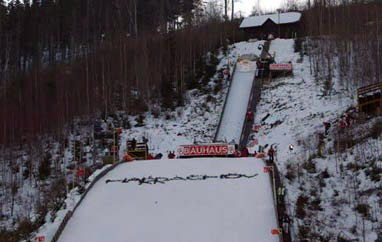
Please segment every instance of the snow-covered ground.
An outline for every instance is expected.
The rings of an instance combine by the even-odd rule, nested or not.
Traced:
[[[156,160],[125,164],[110,173],[95,186],[74,216],[63,236],[61,241],[97,241],[93,234],[99,235],[105,241],[117,241],[122,234],[132,241],[147,241],[153,238],[158,241],[271,241],[279,238],[261,236],[269,236],[271,228],[276,227],[273,211],[269,213],[273,203],[268,176],[263,178],[262,161],[250,158],[232,159]],[[302,61],[298,53],[293,53],[293,40],[275,40],[271,42],[270,53],[276,52],[276,63],[293,62],[294,76],[275,79],[264,85],[261,100],[257,107],[255,123],[261,125],[260,132],[251,134],[251,139],[257,139],[261,146],[274,144],[277,151],[276,161],[281,173],[281,178],[287,189],[286,198],[287,211],[293,221],[292,231],[294,239],[298,242],[298,229],[305,226],[316,234],[333,241],[339,236],[348,240],[365,236],[365,241],[375,241],[381,213],[381,195],[362,195],[378,186],[365,175],[369,168],[355,172],[346,168],[351,163],[359,162],[359,152],[364,152],[362,156],[381,160],[378,148],[382,146],[381,140],[368,140],[363,144],[355,146],[343,154],[333,153],[333,142],[337,122],[345,110],[355,104],[351,93],[344,92],[338,81],[338,73],[333,70],[333,85],[328,95],[323,91],[324,85],[311,75],[309,59],[306,55]],[[216,129],[224,98],[221,94],[214,96],[216,103],[203,104],[208,96],[192,92],[187,97],[188,103],[185,107],[169,113],[171,119],[159,118],[146,114],[145,127],[134,127],[123,132],[120,151],[122,156],[126,139],[145,137],[149,139],[149,145],[153,153],[165,153],[170,150],[176,150],[177,145],[211,141]],[[240,55],[258,53],[258,42],[241,42],[233,45],[228,57],[222,59],[220,67],[232,63]],[[243,176],[237,179],[220,179],[208,178],[194,181],[181,179],[191,175],[216,176],[233,173],[249,176],[253,171],[260,175],[249,179]],[[333,125],[325,139],[322,157],[317,155],[318,133],[324,132],[323,121],[330,121]],[[306,213],[305,219],[296,216],[296,201],[300,196],[306,196],[309,200],[304,204]],[[371,204],[370,217],[365,219],[354,208],[360,203]],[[155,185],[146,184],[138,185],[142,178],[152,176],[147,182],[154,182],[153,178],[160,177]],[[304,166],[308,161],[315,163],[315,171],[308,171]],[[104,183],[106,179],[121,179],[128,178],[125,183],[117,182]],[[97,218],[90,210],[104,213],[104,217]],[[135,126],[135,117],[131,117],[131,124]],[[126,182],[133,176],[139,180]],[[108,222],[114,225],[109,232]],[[291,143],[294,147],[293,152],[288,148]],[[78,231],[78,227],[91,232]],[[258,144],[250,150],[259,149]],[[227,92],[225,84],[222,94]],[[112,196],[115,191],[118,197]],[[328,175],[322,176],[326,170]],[[163,185],[159,181],[167,181]],[[101,190],[104,194],[95,192]]]
[[[166,157],[168,151],[175,151],[179,145],[184,145],[191,144],[195,142],[210,142],[213,140],[222,110],[223,104],[228,87],[228,83],[223,80],[223,89],[215,95],[211,93],[204,94],[196,90],[189,91],[185,97],[185,106],[177,108],[175,111],[163,113],[157,118],[153,116],[150,112],[145,113],[144,123],[142,127],[137,126],[136,116],[130,116],[129,120],[132,127],[123,131],[120,141],[119,157],[122,158],[126,149],[126,140],[134,138],[140,142],[143,136],[148,139],[149,150],[151,154],[156,154],[161,153]],[[247,54],[259,54],[258,45],[263,41],[253,43],[245,42],[236,43],[229,47],[229,52],[227,56],[219,55],[220,62],[216,69],[221,70],[228,66],[232,69],[237,57]],[[73,208],[80,196],[75,189],[68,194],[69,200],[66,200],[66,207],[58,212],[56,218],[52,223],[48,214],[46,222],[35,235],[45,236],[47,242],[49,241],[68,210]],[[218,76],[217,73],[208,85],[213,89]],[[71,153],[67,152],[65,160],[70,160]],[[213,101],[207,102],[208,97]]]
[[[56,231],[59,227],[66,214],[70,211],[72,211],[78,202],[80,200],[81,196],[78,192],[78,188],[73,188],[69,193],[66,200],[65,201],[66,207],[57,212],[56,217],[52,223],[50,213],[48,214],[46,219],[48,222],[39,228],[38,235],[39,236],[44,236],[46,242],[47,241],[51,241],[54,236]],[[103,171],[111,166],[112,165],[107,165],[102,168],[97,170],[88,178],[89,182],[91,182]],[[88,187],[90,183],[88,183],[86,187]]]
[[[367,241],[377,241],[378,219],[381,214],[377,204],[382,202],[377,193],[366,196],[360,194],[368,194],[361,191],[373,191],[378,186],[364,175],[372,168],[365,168],[365,173],[348,169],[349,165],[359,163],[360,157],[370,157],[366,159],[379,159],[378,152],[374,147],[380,147],[380,141],[369,140],[362,144],[357,145],[340,154],[334,152],[334,139],[336,139],[338,121],[348,108],[355,105],[352,93],[345,92],[339,84],[338,73],[334,70],[330,95],[325,95],[323,83],[314,78],[310,73],[309,57],[305,56],[302,62],[298,64],[299,53],[293,53],[293,40],[283,40],[277,39],[271,42],[270,53],[276,52],[276,61],[280,63],[293,62],[294,76],[274,79],[264,85],[261,100],[257,107],[255,123],[261,125],[260,132],[251,134],[251,139],[257,139],[261,146],[274,144],[277,151],[277,158],[276,162],[281,172],[283,181],[287,189],[286,201],[289,215],[294,220],[292,232],[295,242],[302,238],[316,241],[311,237],[314,233],[318,237],[325,238],[331,241],[337,241],[338,236],[347,240],[356,239]],[[319,141],[319,133],[324,133],[323,121],[331,122],[332,126],[328,135],[324,137],[323,141]],[[305,217],[297,215],[297,201],[299,197],[304,197],[308,200],[299,206],[305,209]],[[367,217],[360,214],[356,209],[359,204],[367,204],[370,208]],[[322,155],[318,152],[319,142],[323,142]],[[309,235],[305,232],[299,231],[303,228],[310,231]],[[308,168],[306,164],[314,164],[315,168]],[[294,149],[290,150],[289,145],[293,145]],[[259,148],[257,144],[252,150]]]
[[[277,227],[270,182],[269,175],[263,172],[264,163],[260,160],[253,158],[212,158],[208,159],[195,159],[138,161],[121,165],[112,171],[99,181],[88,194],[67,225],[59,241],[63,242],[82,241],[146,241],[166,242],[171,241],[206,241],[210,242],[237,241],[278,241],[278,236],[272,235],[271,230]],[[139,181],[128,180],[132,178],[146,178],[146,183],[139,185]],[[153,181],[158,177],[157,184]]]
[[[269,53],[273,56],[275,52],[275,62],[280,64],[284,63],[288,63],[290,61],[296,61],[298,56],[294,51],[294,47],[293,49],[294,44],[294,40],[292,39],[276,39],[272,41],[270,46]]]

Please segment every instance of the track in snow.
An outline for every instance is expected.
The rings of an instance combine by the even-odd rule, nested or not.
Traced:
[[[278,241],[278,237],[270,234],[272,229],[277,227],[270,180],[268,174],[263,172],[263,161],[253,158],[209,158],[203,159],[166,160],[140,161],[120,165],[97,182],[87,195],[68,223],[60,238],[59,242],[86,241],[99,242],[97,241],[168,242],[202,241],[207,242],[242,241]],[[138,185],[138,182],[123,183],[119,181],[106,183],[109,179],[140,178],[148,176],[166,178],[178,178],[164,183]],[[206,175],[211,177],[204,180],[186,180],[191,175]],[[242,175],[236,179],[226,179],[219,176],[228,173]]]

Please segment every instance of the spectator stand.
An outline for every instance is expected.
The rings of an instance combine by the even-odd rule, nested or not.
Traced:
[[[126,148],[127,146],[127,154],[136,160],[147,160],[148,154],[148,148],[147,143],[141,142],[143,143],[136,143],[135,145],[133,141],[127,141]]]

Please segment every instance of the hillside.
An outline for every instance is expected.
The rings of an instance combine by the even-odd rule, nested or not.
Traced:
[[[256,124],[262,125],[260,131],[252,134],[253,139],[257,139],[260,146],[271,145],[276,146],[277,154],[276,163],[283,176],[282,180],[286,187],[286,201],[288,213],[293,220],[293,235],[296,241],[307,239],[315,241],[347,241],[354,239],[369,241],[382,241],[382,230],[380,219],[382,208],[382,193],[380,189],[381,172],[380,141],[380,132],[372,134],[375,130],[376,125],[380,125],[380,119],[376,118],[363,119],[361,114],[347,111],[355,106],[354,93],[346,90],[339,80],[339,72],[335,66],[333,76],[333,84],[330,90],[325,90],[325,85],[310,74],[309,56],[300,57],[299,53],[293,53],[294,41],[277,39],[271,42],[270,52],[276,51],[276,61],[292,61],[294,70],[294,77],[278,78],[266,83],[263,89],[261,100],[257,108],[256,119]],[[346,137],[355,141],[347,149],[339,148],[339,143]],[[351,118],[351,125],[347,128],[341,128],[339,124],[344,119],[346,111]],[[326,136],[323,122],[330,122],[331,126]],[[293,150],[289,149],[292,144]]]

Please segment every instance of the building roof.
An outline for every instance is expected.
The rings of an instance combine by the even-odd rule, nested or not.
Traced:
[[[258,16],[248,17],[243,20],[239,28],[257,27],[262,25],[269,19],[275,23],[276,24],[281,24],[294,23],[299,21],[301,17],[301,13],[297,12],[286,12],[288,13],[283,13],[277,14],[279,13]],[[279,19],[280,16],[280,21]]]

